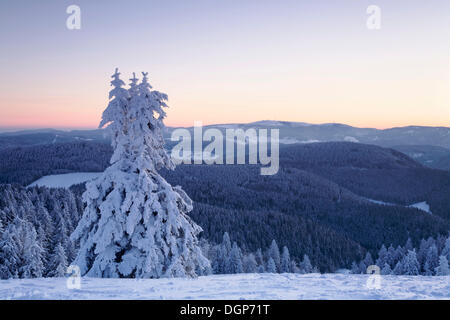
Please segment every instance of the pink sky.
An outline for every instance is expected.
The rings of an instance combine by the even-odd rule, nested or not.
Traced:
[[[82,30],[68,31],[65,26],[67,1],[39,3],[32,2],[26,7],[7,1],[0,2],[0,39],[2,46],[0,53],[0,128],[95,128],[107,104],[110,76],[116,66],[120,68],[126,83],[133,71],[149,71],[151,84],[157,89],[168,94],[170,107],[166,124],[173,126],[191,126],[195,120],[205,124],[258,121],[267,119],[316,123],[338,122],[360,127],[382,128],[410,125],[450,126],[450,42],[443,39],[450,39],[450,2],[441,0],[421,1],[404,1],[378,0],[382,12],[382,30],[370,31],[366,28],[366,8],[370,2],[344,0],[338,5],[333,1],[320,0],[312,2],[287,1],[229,1],[222,3],[198,0],[187,3],[177,1],[157,2],[134,0],[127,5],[121,2],[104,3],[81,0]]]

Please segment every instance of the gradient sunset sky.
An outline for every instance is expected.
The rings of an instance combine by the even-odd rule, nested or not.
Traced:
[[[255,121],[268,119],[317,123],[337,122],[362,127],[384,128],[407,125],[450,126],[450,0],[312,0],[308,1],[216,0],[113,1],[109,0],[44,1],[2,0],[0,4],[0,128],[96,128],[108,102],[109,82],[115,67],[119,67],[126,83],[133,71],[149,71],[152,87],[169,95],[167,126],[191,126],[197,119],[205,124]],[[81,7],[81,30],[70,31],[66,27],[66,7],[73,3]],[[381,30],[367,30],[367,6],[374,4],[382,9]]]

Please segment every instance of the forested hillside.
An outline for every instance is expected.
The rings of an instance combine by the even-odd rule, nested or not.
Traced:
[[[18,186],[0,185],[0,279],[13,278],[24,278],[48,276],[63,276],[68,265],[73,259],[78,249],[76,243],[72,243],[69,238],[81,216],[83,206],[79,198],[75,197],[73,193],[64,189],[30,188],[26,189]]]
[[[86,172],[101,172],[108,166],[112,151],[111,147],[107,144],[94,142],[75,142],[73,143],[61,143],[38,146],[7,148],[0,151],[0,183],[17,183],[26,186],[43,176],[51,174],[59,174],[83,171]]]
[[[323,272],[350,266],[353,260],[358,261],[363,258],[367,250],[374,254],[384,245],[403,246],[409,237],[416,246],[424,237],[446,235],[450,228],[449,215],[450,173],[426,168],[405,155],[393,150],[374,146],[351,143],[317,143],[302,145],[294,145],[280,148],[280,172],[273,176],[260,176],[258,167],[253,165],[179,165],[175,171],[161,172],[172,185],[180,184],[194,201],[194,210],[190,215],[204,230],[202,237],[216,243],[220,242],[225,231],[245,252],[253,252],[259,248],[268,247],[274,238],[280,246],[287,246],[293,258],[300,261],[305,253]],[[79,171],[101,171],[107,166],[111,151],[108,146],[92,142],[84,142],[30,147],[0,152],[0,182],[7,183],[15,182],[27,185],[42,175]],[[405,206],[425,200],[430,206],[431,214]],[[373,203],[367,199],[386,201],[397,205],[382,205]],[[72,189],[79,196],[83,190],[83,185]]]

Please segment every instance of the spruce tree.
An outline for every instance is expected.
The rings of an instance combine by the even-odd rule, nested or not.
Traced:
[[[270,257],[267,264],[266,272],[271,273],[277,273],[277,271],[275,263],[273,258],[271,257]]]
[[[258,271],[258,267],[254,254],[250,253],[250,254],[246,256],[243,258],[243,262],[244,272],[247,273],[257,273]]]
[[[228,274],[232,274],[243,273],[242,255],[241,251],[236,242],[234,242],[231,250],[230,255],[228,262],[228,266],[227,271]]]
[[[67,270],[67,259],[65,251],[62,245],[59,243],[56,247],[53,254],[52,254],[50,258],[49,265],[51,269],[48,273],[49,278],[50,277],[63,277],[65,274]]]
[[[416,253],[414,250],[410,250],[404,259],[402,263],[402,273],[400,274],[407,275],[419,275],[420,273],[420,267],[419,263],[417,259]]]
[[[289,251],[287,247],[285,245],[283,248],[281,260],[280,272],[283,273],[287,273],[291,272],[291,260]]]
[[[82,195],[86,206],[83,216],[72,236],[72,241],[80,241],[80,249],[74,263],[80,267],[82,275],[97,277],[153,278],[168,277],[195,277],[209,268],[209,262],[202,254],[197,238],[202,229],[191,220],[187,214],[193,209],[192,201],[180,187],[172,187],[157,171],[163,168],[173,169],[174,165],[164,149],[162,133],[165,114],[163,108],[167,107],[167,95],[156,91],[152,91],[145,73],[141,85],[134,74],[128,91],[123,88],[124,84],[117,69],[110,84],[114,87],[110,93],[111,100],[103,115],[100,127],[107,126],[111,132],[114,151],[110,162],[111,164],[100,177],[86,184],[86,192]]]
[[[435,244],[434,244],[429,247],[429,248],[427,252],[426,259],[426,268],[424,268],[427,273],[428,270],[428,275],[433,275],[435,270],[439,265],[439,257],[437,248]]]
[[[277,273],[280,269],[280,264],[281,264],[279,247],[278,246],[276,241],[274,240],[272,240],[271,246],[270,246],[268,254],[268,257],[273,259],[274,263],[275,263],[276,271]]]
[[[18,269],[19,265],[18,248],[17,243],[15,237],[16,232],[15,228],[13,224],[9,224],[7,228],[5,228],[0,239],[0,279],[8,279],[13,278]]]
[[[300,268],[302,273],[311,273],[313,272],[313,268],[309,258],[308,255],[305,254],[301,263],[300,264]]]
[[[449,276],[450,274],[449,264],[447,259],[446,257],[441,255],[439,258],[439,265],[436,269],[436,275],[439,276]]]
[[[381,274],[384,275],[391,275],[393,271],[392,270],[389,264],[386,262],[384,265],[384,266],[381,271]]]

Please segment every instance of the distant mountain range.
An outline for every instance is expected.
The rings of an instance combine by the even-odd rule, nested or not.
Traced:
[[[369,144],[392,148],[406,154],[420,163],[432,168],[450,170],[450,127],[442,127],[407,126],[387,129],[359,128],[337,123],[317,124],[312,124],[300,122],[274,121],[266,120],[244,124],[221,124],[205,126],[204,129],[211,128],[216,128],[222,131],[227,129],[276,128],[280,129],[280,143],[283,145],[342,141]],[[108,142],[109,138],[106,130],[79,130],[67,131],[51,129],[40,129],[36,130],[26,130],[0,133],[0,149],[15,147],[33,146],[56,143],[87,141]],[[177,127],[167,127],[164,137],[169,141],[172,131]],[[192,127],[186,129],[193,131]]]

